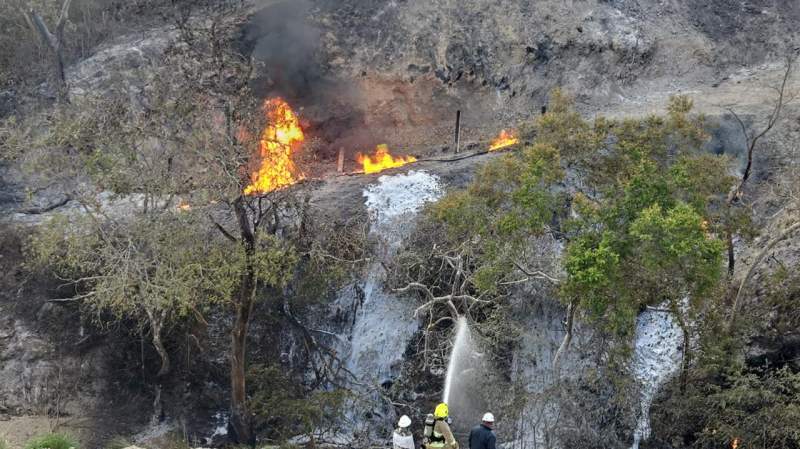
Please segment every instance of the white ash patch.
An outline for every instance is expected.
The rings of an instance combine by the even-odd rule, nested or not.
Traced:
[[[679,325],[670,313],[664,311],[646,310],[637,317],[632,370],[634,378],[640,385],[640,410],[634,435],[634,442],[631,449],[638,449],[640,441],[648,439],[651,432],[649,414],[651,405],[658,390],[668,379],[678,371],[681,362],[682,354],[683,335]]]
[[[437,200],[442,195],[442,189],[438,177],[423,171],[412,171],[404,174],[379,176],[378,183],[365,187],[364,192],[365,202],[371,218],[379,227],[404,214],[417,212],[425,203]]]

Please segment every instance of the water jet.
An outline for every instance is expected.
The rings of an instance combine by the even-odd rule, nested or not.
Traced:
[[[478,350],[479,342],[473,335],[468,321],[465,316],[459,316],[456,320],[452,347],[450,353],[442,397],[442,402],[448,403],[452,420],[452,429],[458,438],[464,436],[480,417],[488,408],[489,401],[486,396],[492,373],[483,351]]]

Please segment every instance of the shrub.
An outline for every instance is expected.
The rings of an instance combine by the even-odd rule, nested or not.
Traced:
[[[26,444],[25,449],[79,449],[77,442],[69,436],[62,434],[48,434],[33,439]]]

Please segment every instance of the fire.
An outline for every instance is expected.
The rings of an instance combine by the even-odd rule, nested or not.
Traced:
[[[264,109],[268,123],[261,135],[259,147],[260,167],[251,174],[251,183],[244,190],[244,194],[249,195],[262,194],[291,185],[302,179],[302,175],[295,165],[292,159],[292,151],[305,140],[304,134],[300,126],[298,118],[289,105],[282,98],[273,98],[265,102]]]
[[[513,145],[518,143],[518,138],[514,136],[513,130],[510,132],[504,129],[503,129],[495,140],[493,140],[489,148],[489,151],[493,151]]]
[[[740,439],[738,438],[734,438],[731,444],[731,448],[734,449],[738,449],[740,443]]]
[[[359,163],[362,164],[364,173],[376,173],[391,168],[399,167],[417,160],[415,157],[411,156],[401,157],[403,156],[393,157],[389,152],[387,144],[381,144],[376,147],[375,155],[371,156],[358,153],[356,158]]]
[[[177,209],[181,211],[187,211],[191,210],[191,205],[187,202],[186,201],[181,199],[179,202],[178,206],[177,204]]]

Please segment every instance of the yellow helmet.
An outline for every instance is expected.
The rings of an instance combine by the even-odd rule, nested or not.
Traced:
[[[441,403],[436,406],[434,413],[434,416],[437,418],[443,419],[448,417],[449,413],[448,405],[445,403]]]

